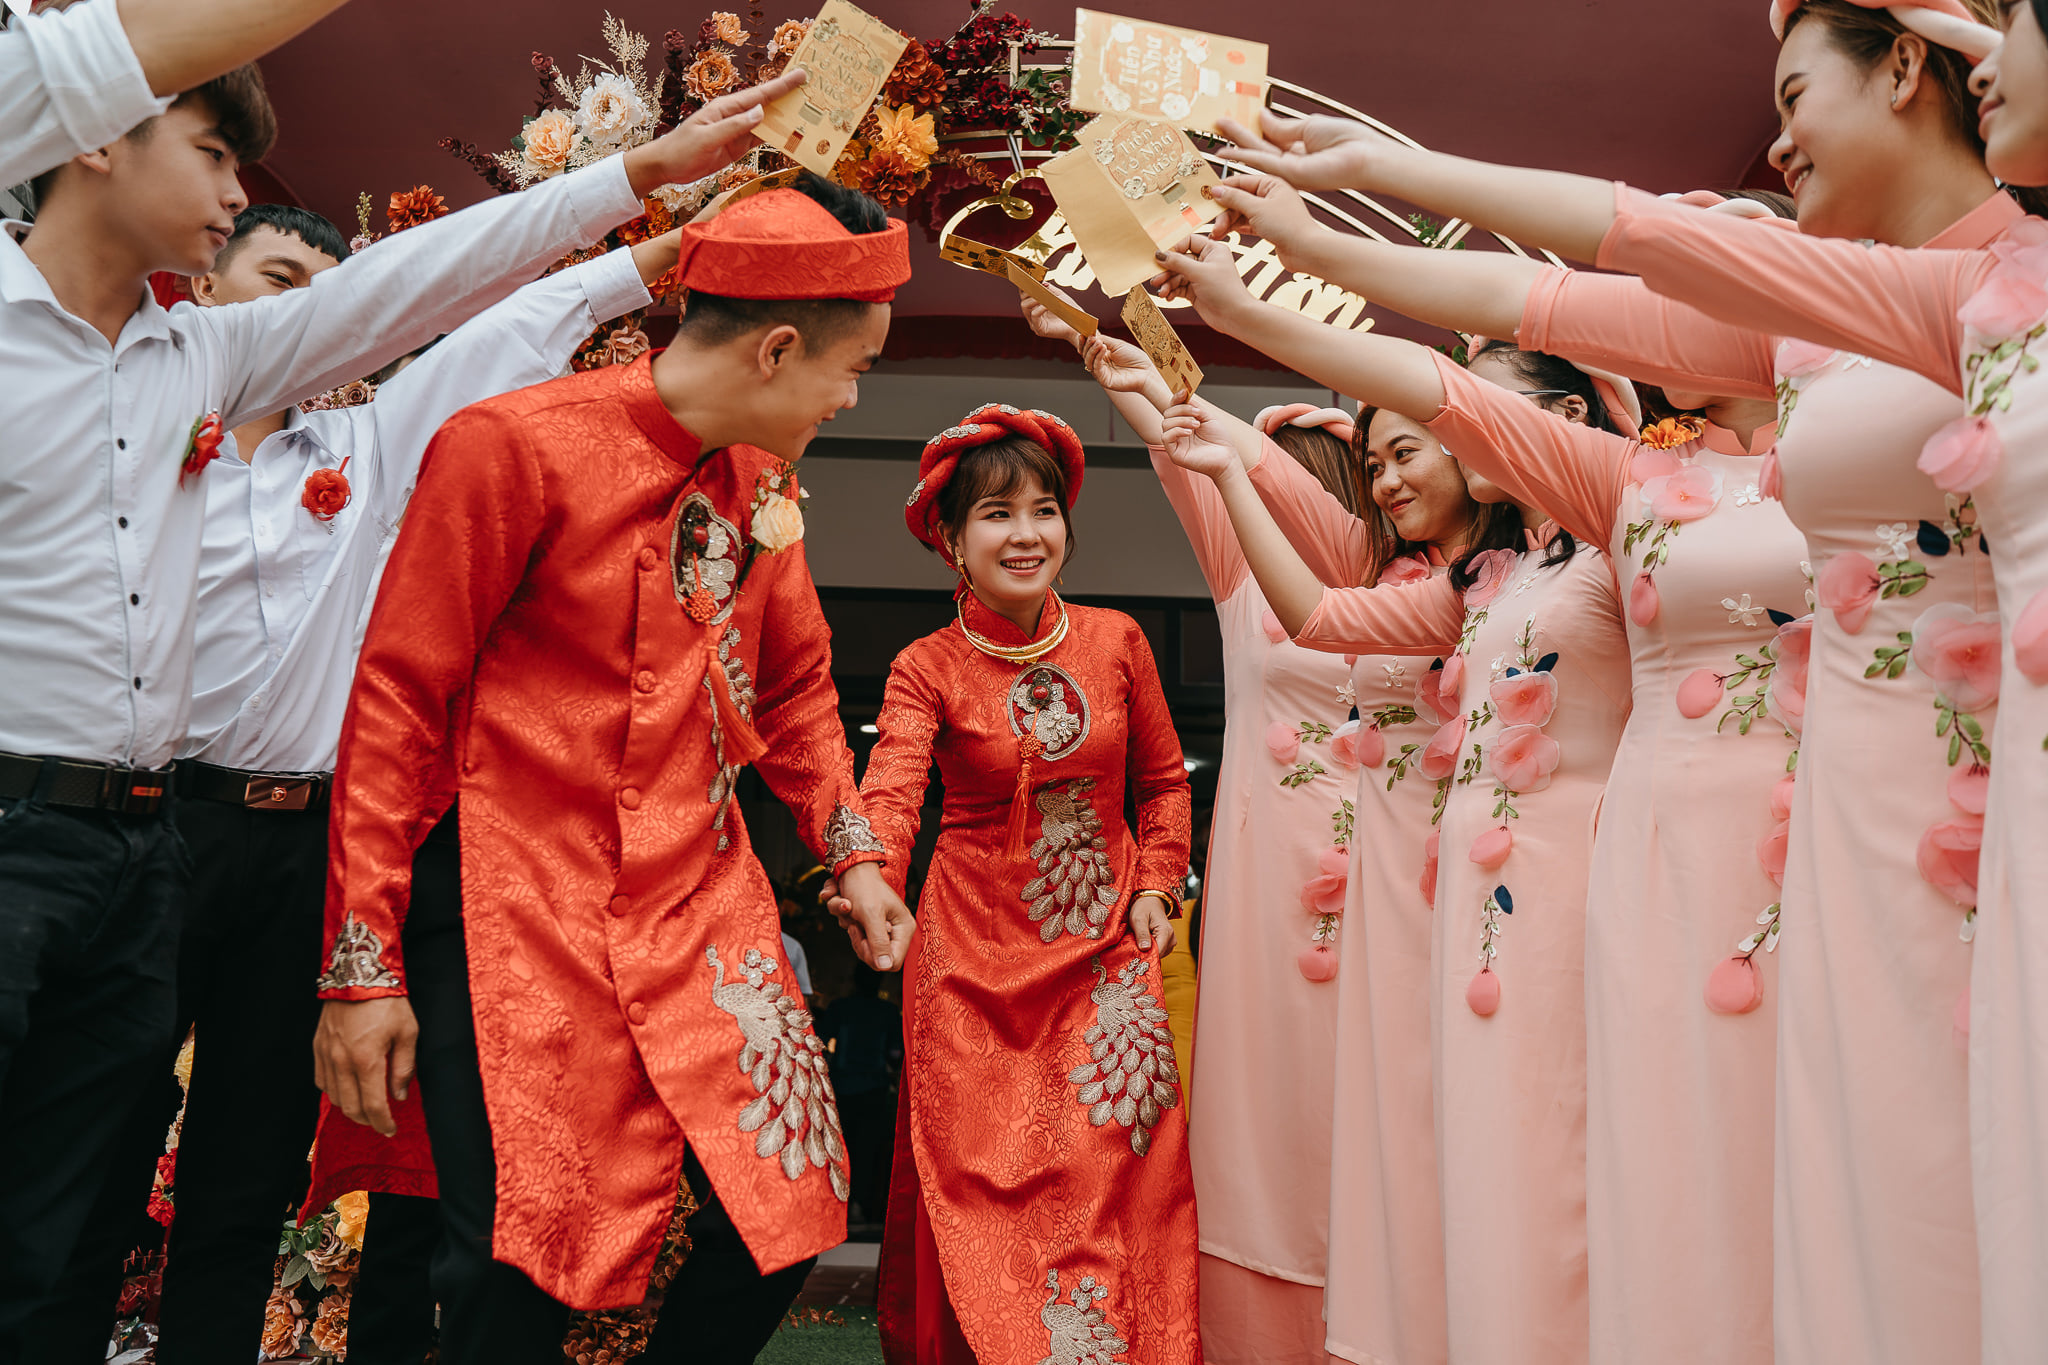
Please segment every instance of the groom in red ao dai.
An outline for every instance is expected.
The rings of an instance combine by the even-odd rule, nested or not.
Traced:
[[[325,999],[340,1003],[407,995],[419,1017],[419,1095],[433,1160],[402,1105],[397,1141],[330,1120],[316,1152],[315,1200],[364,1183],[419,1192],[436,1176],[448,1228],[435,1271],[452,1360],[556,1360],[567,1311],[641,1302],[683,1171],[702,1210],[689,1224],[694,1247],[668,1297],[648,1359],[717,1359],[751,1360],[801,1284],[810,1259],[846,1236],[847,1160],[821,1051],[780,949],[777,905],[732,798],[738,767],[751,761],[834,873],[867,886],[868,958],[900,965],[909,914],[875,874],[884,852],[864,816],[829,674],[829,639],[795,522],[793,459],[879,351],[887,307],[855,308],[862,321],[837,341],[797,325],[707,336],[714,305],[814,299],[884,304],[910,275],[904,225],[850,192],[817,183],[759,193],[685,233],[679,269],[695,310],[672,350],[487,401],[456,415],[435,438],[375,607],[340,752],[333,812]],[[730,420],[735,402],[770,414],[791,407],[777,366],[827,364],[851,345],[858,356],[791,434]],[[381,1066],[345,1077],[323,1062],[328,1091],[340,1108],[386,1126]],[[352,1006],[330,1003],[321,1042],[345,1036]],[[394,1093],[410,1063],[403,1039],[389,1041]],[[680,419],[703,409],[724,414],[701,438]]]

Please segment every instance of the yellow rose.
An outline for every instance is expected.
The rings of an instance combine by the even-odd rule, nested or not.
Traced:
[[[754,513],[752,525],[752,537],[762,548],[772,553],[781,551],[800,542],[805,534],[801,510],[795,502],[777,493],[769,492]]]
[[[333,1204],[338,1216],[335,1232],[341,1241],[360,1251],[369,1208],[367,1191],[354,1191],[338,1197]]]
[[[566,167],[578,137],[574,119],[564,111],[549,109],[528,122],[523,133],[524,145],[521,157],[536,177],[544,178],[558,173]]]
[[[191,1082],[194,1051],[194,1037],[188,1034],[174,1061],[174,1074],[183,1089],[188,1090]]]

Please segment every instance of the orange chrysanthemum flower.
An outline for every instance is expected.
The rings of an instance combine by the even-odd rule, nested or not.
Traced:
[[[1640,435],[1641,443],[1654,449],[1664,450],[1671,449],[1697,439],[1703,433],[1706,423],[1699,418],[1687,416],[1663,419],[1652,425],[1643,429]]]
[[[387,219],[390,231],[395,232],[424,223],[445,215],[449,212],[444,200],[427,185],[420,185],[410,190],[392,193],[387,208]]]

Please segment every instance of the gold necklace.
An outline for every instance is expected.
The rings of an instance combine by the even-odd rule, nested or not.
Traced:
[[[1055,591],[1052,595],[1060,613],[1058,622],[1044,639],[1020,646],[1004,646],[991,641],[972,630],[964,620],[964,598],[956,604],[957,621],[964,636],[978,650],[992,657],[1014,663],[1028,665],[1036,662],[1059,645],[1068,634],[1069,620],[1064,602]]]

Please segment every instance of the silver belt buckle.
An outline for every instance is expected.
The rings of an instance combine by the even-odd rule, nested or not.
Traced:
[[[286,811],[299,811],[307,808],[312,787],[311,780],[303,778],[257,777],[247,781],[242,802],[246,808]]]

